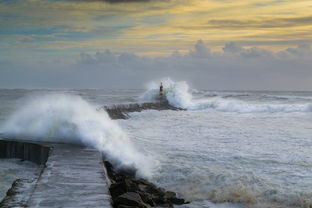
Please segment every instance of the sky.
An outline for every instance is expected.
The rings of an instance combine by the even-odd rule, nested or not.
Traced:
[[[199,89],[226,90],[312,90],[312,0],[306,0],[180,0],[0,0],[0,88],[142,88],[147,81],[164,77],[170,77],[176,80],[186,80]]]

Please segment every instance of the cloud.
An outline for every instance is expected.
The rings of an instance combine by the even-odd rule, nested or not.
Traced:
[[[91,64],[92,65],[111,64],[130,64],[144,61],[145,60],[149,58],[145,57],[142,57],[138,56],[133,53],[129,53],[125,52],[121,53],[115,53],[111,52],[108,48],[103,52],[96,52],[96,53],[92,55],[93,54],[84,53],[84,52],[80,54],[80,58],[78,61],[79,64],[87,65]]]
[[[113,4],[124,3],[147,3],[153,1],[158,1],[156,0],[58,0],[60,1],[64,1],[81,2],[87,2],[85,3],[92,2],[100,2]],[[157,0],[160,1],[167,1],[165,0]]]
[[[207,58],[210,54],[210,49],[206,47],[206,46],[202,40],[198,40],[194,46],[194,50],[191,50],[189,53],[190,56],[194,57],[203,58]]]
[[[256,47],[246,48],[241,47],[238,43],[233,42],[229,42],[228,44],[227,42],[223,48],[223,52],[226,54],[232,54],[247,58],[257,58],[266,57],[271,58],[275,57],[273,53],[271,51]]]
[[[222,19],[213,19],[208,21],[208,25],[209,27],[220,28],[226,28],[230,29],[245,28],[285,28],[302,26],[311,25],[312,23],[312,16],[301,16],[303,17],[273,18],[254,19],[248,20],[244,20]]]
[[[244,50],[243,49],[243,48],[236,43],[234,42],[229,42],[228,44],[227,42],[223,48],[223,51],[226,53],[239,53]]]
[[[143,2],[149,2],[152,0],[73,0],[71,1],[76,1],[80,2],[78,1],[82,2],[80,1],[89,2],[101,2],[116,3],[128,3]]]
[[[190,60],[194,60],[201,59],[208,62],[215,60],[223,59],[225,62],[229,59],[235,57],[237,60],[242,59],[246,60],[251,59],[255,60],[264,58],[277,61],[287,61],[292,60],[288,58],[296,58],[300,60],[312,57],[312,47],[308,44],[301,44],[296,47],[291,48],[287,48],[284,50],[276,52],[273,52],[269,50],[257,47],[251,47],[247,48],[240,46],[237,42],[232,42],[226,43],[224,47],[222,52],[218,52],[212,51],[207,47],[203,40],[198,40],[190,50],[186,53],[182,53],[178,51],[174,51],[170,56],[164,56],[152,58],[149,58],[145,56],[139,56],[133,53],[113,53],[111,50],[107,49],[103,52],[96,52],[95,54],[85,53],[81,53],[78,63],[83,64],[105,64],[110,63],[121,64],[125,63],[126,64],[133,62],[137,63],[148,60],[150,62],[176,61],[176,59]]]
[[[294,1],[271,1],[265,2],[265,6],[259,7],[249,1],[181,0],[152,0],[130,1],[110,0],[110,2],[102,0],[15,0],[9,1],[1,0],[0,5],[0,45],[5,44],[17,53],[20,48],[28,49],[30,53],[36,53],[36,50],[58,50],[61,54],[65,50],[72,51],[72,54],[84,51],[95,51],[104,48],[109,48],[116,51],[133,51],[143,54],[166,54],[173,50],[188,47],[196,40],[201,39],[209,40],[211,47],[219,48],[229,41],[236,41],[250,46],[256,45],[276,50],[311,40],[311,22],[312,16],[306,1],[302,0]],[[23,35],[31,35],[31,41],[18,41],[17,37]],[[43,35],[52,35],[48,38]]]
[[[86,53],[82,53],[80,54],[80,58],[79,63],[84,64],[92,64],[109,63],[114,63],[117,61],[117,57],[109,50],[108,49],[103,52],[96,52],[95,55],[91,55]]]
[[[283,58],[286,59],[311,59],[312,57],[312,49],[310,45],[308,44],[301,44],[294,48],[288,48],[285,50],[281,51],[277,53],[278,56]]]
[[[92,62],[79,61],[92,70],[96,69],[106,71],[118,70],[123,76],[129,73],[137,77],[137,83],[144,82],[144,79],[152,79],[156,77],[167,76],[177,77],[180,79],[185,79],[195,83],[197,88],[212,89],[226,89],[257,90],[312,90],[311,83],[312,72],[309,67],[312,63],[312,51],[310,46],[306,44],[276,52],[256,47],[243,47],[236,43],[232,42],[226,44],[221,52],[211,51],[201,39],[195,43],[193,48],[186,53],[182,53],[178,51],[174,51],[170,56],[151,58],[136,55],[132,53],[120,53],[106,52],[90,54]]]
[[[80,73],[84,72],[91,76],[98,75],[91,80],[98,80],[98,76],[102,77],[102,81],[97,84],[104,86],[105,80],[110,79],[107,75],[120,78],[119,83],[112,83],[113,86],[118,88],[118,84],[131,88],[141,88],[145,80],[159,78],[165,76],[171,76],[177,79],[183,79],[195,84],[197,88],[207,89],[238,90],[312,90],[311,82],[312,72],[310,68],[312,61],[312,51],[309,45],[301,45],[276,52],[256,47],[244,47],[234,42],[227,43],[221,52],[210,50],[202,40],[198,40],[194,45],[192,49],[185,53],[174,51],[171,55],[152,58],[124,52],[118,53],[107,50],[102,52],[90,53],[82,53],[74,68]],[[95,81],[92,84],[98,83]]]

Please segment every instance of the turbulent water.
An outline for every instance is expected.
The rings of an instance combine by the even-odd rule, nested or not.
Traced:
[[[163,81],[166,99],[174,106],[185,108],[187,111],[155,111],[151,110],[132,114],[129,120],[111,121],[105,112],[97,111],[98,106],[122,103],[154,101],[158,98],[158,83],[150,85],[147,91],[139,90],[0,90],[0,131],[6,136],[69,142],[81,142],[92,145],[105,153],[120,166],[133,166],[139,170],[140,175],[148,177],[158,185],[177,192],[192,202],[184,207],[270,208],[308,208],[312,207],[312,92],[234,92],[198,90],[190,89],[186,82],[174,82],[168,79]]]
[[[26,161],[22,161],[19,159],[0,159],[0,202],[6,195],[7,190],[11,187],[12,183],[17,179],[34,179],[38,177],[41,169],[41,167],[31,162]]]

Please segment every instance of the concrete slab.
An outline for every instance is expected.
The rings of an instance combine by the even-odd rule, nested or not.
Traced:
[[[111,207],[111,198],[108,191],[108,181],[102,160],[101,154],[97,150],[78,146],[60,144],[56,144],[50,154],[44,170],[37,183],[28,203],[27,202],[28,207],[64,207],[68,208],[89,207]]]

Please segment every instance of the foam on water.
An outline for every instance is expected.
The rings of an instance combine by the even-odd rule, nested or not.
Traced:
[[[249,96],[249,93],[215,93],[209,92],[204,94],[204,98],[194,98],[192,94],[199,94],[204,92],[190,89],[186,81],[176,82],[173,81],[169,78],[165,78],[157,82],[152,82],[148,85],[148,89],[141,97],[141,101],[150,101],[157,101],[159,97],[158,83],[162,82],[164,87],[164,93],[166,98],[170,104],[176,107],[184,108],[190,110],[215,110],[225,112],[250,113],[264,113],[287,112],[312,112],[312,100],[308,99],[309,98],[305,99],[306,102],[283,103],[261,102],[249,102],[241,100],[234,98]],[[298,97],[284,96],[288,99],[295,99]],[[275,96],[274,99],[279,99],[283,96]]]
[[[164,187],[182,194],[191,204],[184,206],[190,208],[204,207],[219,208],[223,207],[236,208],[312,208],[312,186],[311,168],[312,160],[310,147],[311,143],[310,137],[311,133],[311,115],[300,113],[248,114],[226,113],[218,111],[205,112],[201,111],[145,111],[140,113],[132,113],[129,121],[119,121],[130,137],[135,139],[138,148],[149,151],[160,159],[161,168],[152,179]]]
[[[207,109],[207,110],[211,109],[226,112],[249,113],[265,113],[286,112],[312,112],[312,104],[310,103],[298,104],[300,103],[290,104],[281,103],[283,104],[261,103],[254,103],[231,99],[217,98],[211,98],[213,99],[198,100],[193,102],[192,106],[188,106],[188,109],[192,110]]]
[[[0,202],[6,195],[7,190],[11,187],[13,182],[17,179],[33,179],[37,178],[40,172],[41,168],[40,166],[31,162],[26,161],[22,161],[19,159],[0,159],[0,189]]]
[[[8,119],[2,131],[8,135],[33,138],[44,141],[81,142],[94,146],[105,153],[117,164],[121,167],[128,166],[136,166],[141,174],[148,174],[153,168],[149,164],[155,164],[155,160],[138,153],[136,149],[158,158],[160,167],[153,174],[150,180],[169,190],[175,191],[192,202],[182,207],[195,208],[199,207],[220,208],[312,208],[312,184],[311,169],[312,165],[311,138],[312,133],[311,122],[311,93],[239,92],[212,92],[190,89],[186,82],[175,82],[168,78],[162,80],[165,90],[165,95],[170,104],[188,109],[187,111],[145,111],[138,113],[132,113],[129,120],[120,120],[116,122],[109,119],[106,113],[95,111],[95,107],[78,97],[60,95],[35,99],[27,103],[17,112]],[[156,101],[159,97],[159,81],[150,84],[146,93],[141,97],[141,101]],[[118,126],[123,126],[123,132]]]
[[[140,176],[150,176],[152,168],[151,164],[155,164],[155,162],[151,162],[152,158],[142,154],[137,151],[125,133],[121,129],[115,121],[111,120],[106,112],[102,111],[97,111],[95,106],[93,106],[79,97],[59,94],[33,98],[25,103],[18,111],[8,118],[1,130],[3,134],[9,137],[17,137],[23,139],[52,142],[77,143],[81,143],[95,147],[102,152],[119,168],[135,168]]]
[[[143,102],[151,102],[159,100],[159,83],[163,83],[164,89],[164,95],[170,104],[176,107],[187,108],[192,105],[192,96],[190,92],[189,94],[189,87],[187,83],[188,82],[183,81],[179,82],[175,82],[169,78],[164,78],[159,81],[154,81],[150,82],[147,86],[148,90],[140,97],[140,101]]]

